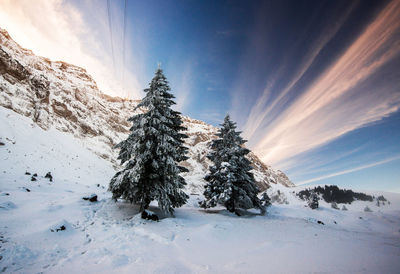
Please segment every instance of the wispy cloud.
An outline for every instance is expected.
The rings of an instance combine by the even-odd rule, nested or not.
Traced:
[[[365,165],[359,166],[354,168],[348,169],[338,172],[332,173],[318,177],[296,183],[296,185],[302,185],[318,181],[342,175],[354,172],[373,167],[377,166],[394,161],[398,160],[400,159],[400,155],[393,157],[379,161]]]
[[[139,96],[141,88],[136,76],[131,71],[126,70],[124,85],[121,80],[121,73],[116,73],[113,64],[113,60],[109,47],[110,43],[108,35],[107,12],[105,2],[84,2],[91,11],[96,13],[96,16],[91,16],[92,22],[88,22],[82,11],[69,2],[58,0],[40,0],[36,1],[24,0],[2,0],[0,4],[0,23],[21,46],[33,50],[37,54],[55,60],[62,60],[85,68],[95,79],[101,90],[113,95],[126,96],[125,90],[130,90],[130,96],[135,98]],[[115,39],[113,42],[116,49],[123,49],[120,39]],[[123,18],[117,14],[123,12],[113,5],[114,18]],[[123,21],[113,20],[114,27],[121,30]]]
[[[288,95],[296,82],[309,68],[316,55],[312,54],[304,66],[288,85],[282,94],[270,103],[268,99],[268,90],[261,96],[260,101],[251,111],[251,116],[245,126],[245,132],[247,136],[252,136],[252,147],[261,157],[264,161],[280,168],[286,165],[289,158],[327,143],[351,131],[389,115],[399,109],[400,103],[399,82],[395,81],[385,83],[384,87],[371,85],[368,81],[385,65],[400,53],[400,44],[396,37],[400,30],[400,1],[391,1],[377,16],[347,49],[293,102],[279,113],[273,120],[265,120],[268,113],[276,106],[286,105],[289,101]],[[331,37],[327,37],[321,44],[322,47]],[[322,48],[317,46],[317,53]],[[333,29],[332,35],[338,30]],[[265,103],[270,105],[265,109]]]
[[[177,69],[176,65],[172,63],[167,67],[166,72],[166,77],[171,79],[171,84],[172,92],[176,98],[176,109],[181,112],[184,112],[186,108],[190,102],[190,94],[192,89],[193,83],[193,61],[194,60],[190,59]]]
[[[356,154],[358,153],[362,154],[367,146],[363,145],[352,149],[348,150],[344,152],[340,152],[334,153],[330,152],[328,157],[326,157],[326,152],[321,153],[317,154],[313,151],[307,152],[305,153],[309,155],[298,155],[285,161],[284,170],[290,170],[294,176],[301,176],[320,173],[323,172],[332,172],[332,167],[335,163],[335,167],[337,167],[337,163],[341,163],[338,167],[345,165],[359,164],[359,162],[349,162],[349,158],[354,158],[359,159]],[[297,167],[299,162],[302,163],[301,167]],[[364,158],[365,161],[365,155]]]
[[[235,30],[231,30],[232,29],[228,30],[224,30],[216,31],[216,34],[220,36],[228,38],[234,36],[237,32]]]
[[[278,96],[272,100],[271,97],[272,91],[277,78],[286,73],[285,72],[286,63],[293,61],[291,60],[285,60],[280,68],[268,83],[265,88],[262,95],[258,99],[256,104],[252,108],[244,126],[244,133],[246,138],[251,139],[261,124],[268,122],[266,119],[271,119],[271,114],[279,109],[281,109],[284,104],[288,102],[288,93],[293,92],[293,88],[308,70],[327,43],[331,40],[342,26],[355,6],[355,2],[338,18],[336,18],[336,23],[327,27],[323,35],[318,38],[315,42],[311,44],[307,53],[303,59],[303,61],[298,70],[282,90],[280,90]]]

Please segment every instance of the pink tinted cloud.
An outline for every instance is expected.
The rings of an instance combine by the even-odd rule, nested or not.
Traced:
[[[302,95],[265,127],[261,127],[259,122],[254,123],[250,122],[245,126],[247,133],[261,136],[252,148],[266,162],[281,168],[287,168],[286,160],[300,153],[310,150],[327,143],[351,131],[383,118],[398,110],[400,105],[400,93],[393,92],[399,89],[399,83],[387,83],[384,88],[370,86],[361,90],[361,85],[378,71],[384,65],[400,53],[400,43],[393,38],[400,32],[400,1],[391,1],[337,60],[329,67],[306,89]],[[264,111],[257,106],[252,113],[253,117],[264,116]],[[279,104],[279,100],[287,100],[285,95],[273,104]]]
[[[93,76],[101,90],[112,95],[126,96],[125,90],[129,90],[131,98],[139,98],[142,88],[135,73],[122,66],[121,58],[117,58],[118,72],[113,66],[113,59],[109,50],[110,40],[108,36],[107,12],[105,2],[85,1],[85,10],[79,9],[71,2],[59,0],[39,0],[35,1],[25,0],[1,0],[0,5],[0,26],[8,31],[13,39],[23,47],[33,50],[35,54],[55,60],[62,60],[85,68]],[[115,48],[121,51],[122,47],[122,19],[121,12],[116,5],[112,5],[113,17],[112,27],[116,29],[113,43]],[[86,17],[88,11],[97,15],[90,17],[94,22],[88,22]],[[126,71],[125,82],[121,81],[121,69]]]

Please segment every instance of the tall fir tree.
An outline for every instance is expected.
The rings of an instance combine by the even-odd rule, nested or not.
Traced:
[[[265,210],[257,196],[259,191],[254,179],[254,175],[250,172],[252,169],[250,161],[245,157],[250,151],[242,145],[247,141],[240,137],[240,132],[235,131],[236,127],[235,123],[231,121],[229,115],[227,115],[217,134],[217,139],[213,140],[211,146],[212,152],[207,157],[214,163],[209,168],[209,172],[205,177],[206,183],[204,194],[205,200],[200,202],[200,206],[204,208],[214,207],[218,204],[224,205],[229,211],[239,215],[237,209],[242,209],[259,208],[263,214]]]
[[[144,90],[146,94],[142,101],[134,109],[145,108],[146,112],[135,115],[127,120],[133,123],[131,132],[127,139],[115,146],[120,149],[118,158],[125,167],[111,179],[109,189],[113,194],[113,199],[122,198],[139,205],[141,213],[148,208],[151,201],[156,200],[159,207],[163,212],[173,214],[174,208],[179,207],[186,203],[188,196],[183,190],[186,184],[185,179],[178,174],[189,170],[177,164],[189,158],[185,156],[187,149],[184,145],[184,139],[188,137],[181,132],[186,129],[182,126],[181,114],[170,107],[175,104],[173,95],[169,92],[170,88],[162,70],[158,68],[148,88]]]

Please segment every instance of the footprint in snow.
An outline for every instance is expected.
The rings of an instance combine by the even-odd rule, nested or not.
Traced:
[[[0,209],[8,210],[17,208],[17,207],[13,202],[9,201],[10,202],[5,202],[0,204]]]

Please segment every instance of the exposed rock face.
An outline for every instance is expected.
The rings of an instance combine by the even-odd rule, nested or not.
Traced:
[[[22,115],[32,118],[33,122],[45,130],[52,128],[72,134],[83,141],[87,148],[91,150],[101,157],[110,160],[117,166],[119,164],[116,160],[117,152],[111,148],[119,142],[127,137],[131,124],[126,120],[134,114],[133,109],[139,102],[106,95],[99,90],[95,82],[85,69],[62,62],[53,62],[45,58],[36,56],[29,50],[24,49],[11,39],[7,32],[0,28],[0,105],[13,110]],[[185,142],[189,149],[189,160],[182,164],[189,168],[190,172],[185,175],[188,182],[190,191],[199,192],[202,187],[200,183],[210,163],[206,156],[209,152],[210,141],[215,138],[216,128],[201,121],[195,120],[188,117],[183,117],[184,124],[188,129],[186,133],[189,137]],[[253,162],[255,176],[261,190],[265,190],[271,184],[293,185],[284,173],[275,170],[261,162],[257,156],[251,153],[248,158]]]
[[[201,180],[204,175],[207,171],[208,167],[211,163],[206,156],[209,154],[211,141],[216,138],[215,134],[217,133],[218,128],[198,120],[195,120],[188,117],[183,117],[184,126],[188,129],[185,133],[190,137],[186,140],[186,144],[189,148],[189,159],[183,164],[191,171],[186,176],[190,184],[192,176],[193,177],[192,181]],[[272,184],[281,184],[288,187],[294,185],[283,172],[274,170],[269,166],[263,163],[252,151],[248,156],[253,165],[255,178],[261,191],[265,190]],[[195,193],[197,185],[193,185],[193,190]]]
[[[105,158],[115,161],[115,156],[111,147],[125,137],[130,126],[126,119],[132,115],[132,110],[138,102],[115,97],[115,98],[105,95],[99,91],[95,82],[82,68],[62,62],[52,62],[48,59],[36,56],[31,51],[23,49],[11,39],[5,30],[0,29],[0,105],[13,110],[22,115],[30,117],[37,125],[46,130],[52,127],[72,134],[76,137],[81,138],[87,143],[88,148]]]

